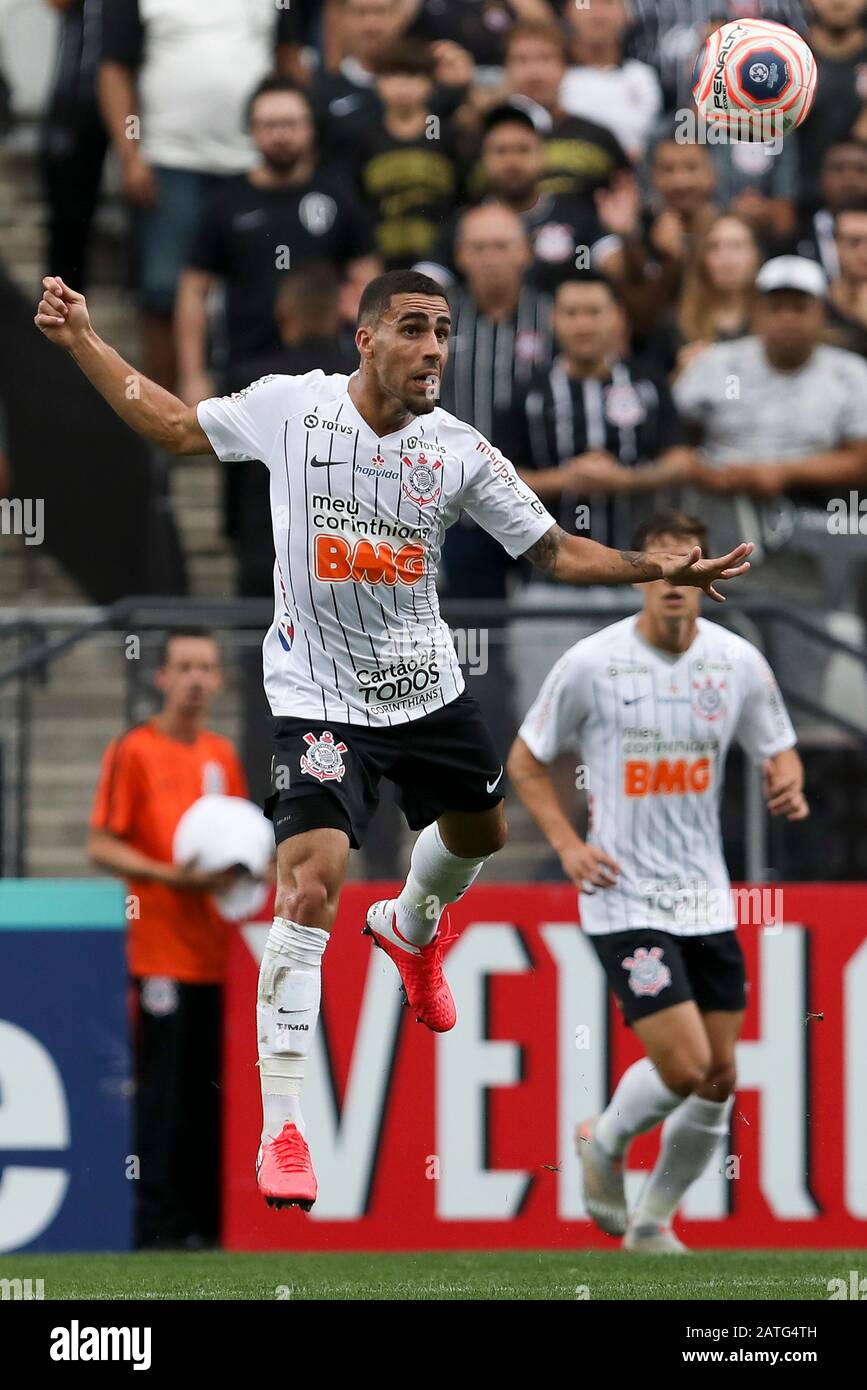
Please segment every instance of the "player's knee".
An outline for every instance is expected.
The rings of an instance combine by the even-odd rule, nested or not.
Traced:
[[[701,1091],[703,1098],[723,1102],[735,1091],[737,1083],[736,1065],[732,1062],[724,1064],[714,1065],[710,1067]]]
[[[290,887],[278,890],[275,900],[275,915],[290,921],[330,931],[336,911],[336,904],[323,877],[314,873],[302,873],[295,874],[295,881]]]
[[[668,1089],[685,1098],[698,1091],[705,1083],[709,1069],[702,1059],[688,1055],[671,1057],[665,1064],[658,1067],[659,1075]]]
[[[504,848],[508,840],[509,830],[505,816],[501,816],[488,832],[487,843],[489,847],[482,851],[485,855],[491,855],[498,852]]]

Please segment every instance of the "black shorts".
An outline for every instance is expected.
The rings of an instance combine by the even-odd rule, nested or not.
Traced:
[[[743,953],[735,930],[693,936],[681,936],[654,929],[640,929],[588,935],[628,1023],[692,999],[702,1012],[717,1011],[740,1012],[746,1005],[746,977]]]
[[[271,767],[271,791],[263,806],[274,823],[276,843],[313,828],[344,829],[354,849],[360,848],[378,801],[379,780],[384,777],[398,787],[398,802],[411,829],[419,831],[447,811],[485,812],[503,800],[503,765],[474,699],[464,692],[442,708],[412,721],[379,728],[299,717],[276,717],[272,720],[274,751]]]

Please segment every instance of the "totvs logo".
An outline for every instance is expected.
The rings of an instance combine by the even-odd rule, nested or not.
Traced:
[[[392,543],[384,542],[375,544],[367,540],[359,540],[353,545],[344,538],[320,534],[314,538],[314,569],[316,578],[325,582],[338,583],[347,582],[394,585],[399,582],[406,585],[416,584],[425,574],[424,547],[409,542],[396,550]]]
[[[648,795],[683,795],[691,793],[703,793],[709,789],[711,775],[711,762],[708,757],[692,760],[682,759],[662,759],[654,761],[635,759],[626,761],[624,765],[624,794],[629,797],[640,797]]]

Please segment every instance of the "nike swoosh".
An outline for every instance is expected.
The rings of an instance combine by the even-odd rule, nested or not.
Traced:
[[[503,775],[503,768],[501,767],[498,775],[492,783],[486,783],[486,788],[488,793],[492,793],[500,781]]]
[[[624,705],[629,706],[634,704],[648,697],[646,693],[634,698],[628,699],[623,700]]]
[[[363,98],[358,95],[349,95],[334,99],[329,104],[329,113],[336,116],[348,115],[362,103]]]
[[[344,465],[349,463],[349,460],[335,460],[331,459],[327,460],[320,460],[313,456],[309,461],[311,466],[316,467],[326,467]]]
[[[281,1008],[278,1008],[278,1014],[294,1014],[303,1012],[307,1012],[307,1010],[289,1010]]]

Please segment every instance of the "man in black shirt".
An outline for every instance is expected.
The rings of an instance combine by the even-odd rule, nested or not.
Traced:
[[[625,547],[636,521],[633,499],[640,498],[639,509],[653,510],[655,491],[676,484],[689,473],[692,461],[685,431],[665,382],[620,355],[623,325],[622,310],[609,283],[599,274],[590,273],[562,283],[555,294],[552,324],[560,354],[548,369],[535,375],[510,412],[508,422],[499,432],[508,439],[511,460],[569,534],[584,534],[608,546]]]
[[[471,424],[509,457],[510,439],[497,433],[496,420],[506,416],[510,402],[525,392],[534,372],[551,360],[550,298],[525,284],[530,255],[528,240],[519,218],[503,205],[486,204],[463,213],[457,226],[456,261],[465,283],[451,292],[452,328],[449,371],[444,379],[441,406]],[[465,514],[447,533],[443,549],[443,565],[449,598],[506,600],[509,576],[517,576],[521,569],[490,536]],[[504,649],[495,632],[489,644],[488,670],[485,676],[476,675],[473,685],[497,744],[505,744],[513,736],[507,671],[503,663]],[[488,621],[481,616],[479,626],[485,630]]]
[[[563,33],[553,26],[527,22],[516,25],[509,33],[505,43],[505,82],[513,102],[523,99],[539,130],[544,134],[544,170],[540,183],[541,192],[584,197],[593,194],[597,188],[607,186],[615,172],[631,172],[631,163],[616,137],[609,129],[583,117],[568,114],[560,106],[559,93],[567,68],[568,49]]]
[[[502,65],[505,39],[514,25],[522,19],[554,23],[556,15],[546,0],[416,0],[416,7],[408,32],[433,41],[456,41],[470,53],[476,63],[483,67],[496,68]]]
[[[281,275],[315,263],[325,263],[362,286],[380,270],[364,212],[347,191],[345,181],[318,166],[310,107],[307,98],[287,78],[273,77],[262,83],[249,103],[250,130],[262,161],[251,173],[229,182],[209,199],[179,289],[176,326],[182,397],[191,405],[215,393],[208,373],[208,296],[217,282],[223,282],[226,294],[224,362],[229,372],[237,363],[278,347],[279,339],[273,311]]]
[[[818,81],[815,100],[808,119],[798,133],[801,205],[805,213],[810,213],[820,205],[818,177],[824,155],[829,146],[852,137],[867,139],[867,7],[864,0],[811,0],[813,19],[807,37],[816,59]]]
[[[818,261],[830,280],[836,277],[839,271],[834,222],[836,211],[852,202],[867,198],[867,145],[853,140],[845,140],[828,148],[822,161],[820,177],[820,190],[821,204],[817,209],[804,215],[796,237],[790,249],[794,254]]]
[[[835,218],[835,235],[840,273],[829,284],[828,306],[829,331],[827,337],[833,344],[867,357],[867,199],[862,199],[839,208]]]
[[[612,288],[601,275],[589,273],[562,283],[555,294],[552,324],[560,354],[549,368],[536,374],[495,431],[516,468],[569,534],[579,534],[618,548],[627,548],[636,521],[662,503],[672,503],[670,491],[689,475],[693,462],[686,429],[679,417],[665,381],[620,354],[624,335],[623,310]],[[542,683],[537,675],[577,639],[600,625],[602,617],[583,628],[574,618],[518,619],[511,629],[514,674],[520,709],[528,708]],[[514,600],[520,614],[540,608],[568,606],[545,580],[532,581]],[[582,600],[604,612],[611,603],[623,602],[623,593],[596,586],[583,592]]]
[[[594,244],[604,233],[591,197],[544,193],[540,187],[545,165],[545,148],[543,139],[527,111],[507,103],[493,108],[484,119],[481,153],[482,185],[486,199],[506,206],[519,217],[530,240],[532,259],[527,276],[534,289],[550,293],[560,281],[574,274],[577,267],[586,268]],[[417,267],[447,286],[455,279],[455,243],[456,220],[445,227],[433,256]]]
[[[359,191],[372,221],[377,250],[386,269],[408,268],[431,257],[440,227],[456,205],[459,191],[459,166],[448,120],[433,112],[435,60],[427,44],[406,39],[394,43],[376,59],[376,89],[382,105],[382,117],[362,125],[345,147],[345,163],[358,180]]]

